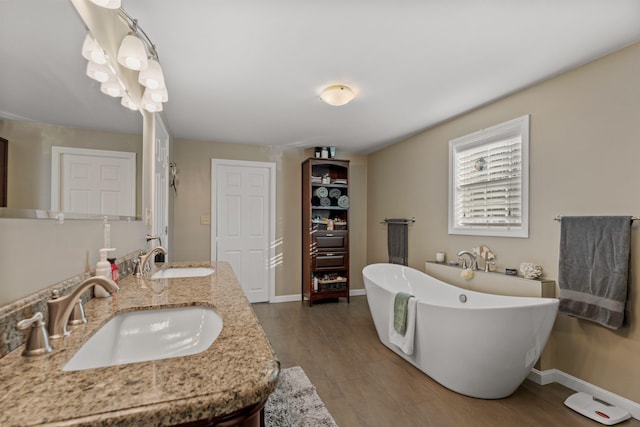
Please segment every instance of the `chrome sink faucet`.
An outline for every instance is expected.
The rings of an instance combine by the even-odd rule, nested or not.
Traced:
[[[119,289],[118,285],[109,278],[98,276],[88,278],[84,281],[71,293],[63,297],[50,299],[47,303],[48,309],[48,328],[49,338],[56,339],[71,334],[67,329],[69,318],[81,294],[88,288],[94,285],[99,285],[106,289],[111,294],[117,293]]]
[[[457,255],[459,259],[463,260],[462,268],[469,268],[472,270],[479,270],[478,263],[476,256],[472,253],[468,251],[460,251]],[[462,258],[466,254],[469,258],[469,265],[466,264],[466,260]]]
[[[144,276],[150,270],[149,261],[152,256],[157,252],[166,255],[168,251],[164,247],[160,246],[156,246],[150,250],[150,251],[143,255],[139,256],[138,262],[136,267],[135,274],[138,277]]]

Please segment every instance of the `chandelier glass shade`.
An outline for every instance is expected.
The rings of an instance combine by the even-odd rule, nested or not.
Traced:
[[[121,6],[121,0],[89,0],[93,3],[99,6],[109,9],[119,9]]]
[[[137,103],[132,100],[126,92],[122,95],[121,101],[121,105],[133,111],[138,111],[139,107]]]
[[[118,53],[118,63],[127,68],[135,71],[144,70],[148,67],[147,53],[144,44],[141,39],[132,33],[129,33],[122,41]]]
[[[167,88],[162,88],[154,89],[146,88],[144,91],[143,97],[146,96],[146,97],[154,102],[167,102],[168,100],[168,93],[166,89]]]
[[[104,51],[93,38],[88,32],[85,38],[82,48],[82,56],[89,61],[91,61],[97,64],[105,64],[107,60]]]
[[[163,104],[159,101],[155,101],[152,97],[150,93],[145,90],[144,94],[143,94],[141,102],[141,106],[147,111],[152,112],[158,112],[163,110]]]
[[[101,83],[103,83],[114,79],[114,75],[110,68],[105,64],[97,64],[93,62],[89,61],[87,65],[86,74],[91,78]]]
[[[139,75],[138,82],[147,88],[153,90],[165,87],[163,72],[159,62],[154,59],[148,59],[148,67],[140,72]]]
[[[125,90],[119,82],[115,81],[107,81],[101,84],[101,92],[110,96],[115,97],[121,97],[125,94]]]

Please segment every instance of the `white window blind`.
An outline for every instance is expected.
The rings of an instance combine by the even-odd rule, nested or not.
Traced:
[[[528,180],[524,171],[529,171],[527,166],[528,136],[528,116],[526,116],[526,132],[523,132],[524,126],[521,118],[450,142],[450,185],[450,215],[449,232],[453,234],[473,234],[524,237],[528,236],[528,211],[527,192]]]
[[[488,144],[458,152],[456,166],[457,183],[456,188],[456,202],[457,222],[462,225],[521,225],[521,139],[517,137]]]

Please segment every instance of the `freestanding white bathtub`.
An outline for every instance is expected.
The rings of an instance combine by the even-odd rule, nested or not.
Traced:
[[[525,379],[542,352],[544,348],[556,317],[559,301],[554,298],[535,298],[492,295],[463,289],[443,282],[413,268],[394,264],[370,264],[363,269],[363,277],[370,311],[380,340],[385,345],[442,385],[456,392],[477,398],[496,399],[510,396]],[[389,318],[395,293],[400,291],[409,293],[417,297],[414,350],[412,355],[407,355],[389,341]]]

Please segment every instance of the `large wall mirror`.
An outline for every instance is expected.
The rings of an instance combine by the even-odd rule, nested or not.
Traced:
[[[0,29],[0,51],[3,61],[0,85],[0,137],[7,141],[6,184],[6,207],[0,207],[0,217],[47,217],[47,211],[52,212],[51,189],[52,147],[67,147],[135,153],[135,217],[140,219],[142,210],[143,118],[139,112],[129,110],[120,105],[120,100],[101,93],[100,84],[86,76],[87,61],[81,55],[87,28],[72,4],[66,0],[3,0],[0,4],[0,16],[9,16]],[[65,218],[84,217],[73,212],[65,212]]]
[[[99,208],[77,209],[63,207],[60,194],[56,195],[51,183],[59,176],[59,186],[68,185],[60,168],[57,172],[54,165],[60,165],[59,153],[63,148],[89,150],[96,153],[131,154],[135,165],[133,176],[124,184],[134,195],[131,208],[121,212],[107,211],[109,217],[141,217],[142,134],[132,134],[74,128],[61,126],[0,119],[0,136],[7,141],[6,182],[6,207],[0,209],[0,217],[35,217],[46,218],[63,212],[65,218],[90,218],[104,215]],[[113,176],[114,183],[122,182],[120,176]],[[103,199],[104,204],[110,202]]]

